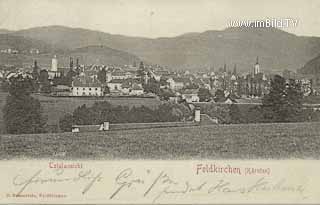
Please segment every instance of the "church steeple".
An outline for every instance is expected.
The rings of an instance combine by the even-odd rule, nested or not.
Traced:
[[[34,68],[37,69],[38,68],[37,61],[38,60],[34,60]]]
[[[227,68],[226,63],[224,63],[223,72],[227,73],[225,72],[227,72]]]
[[[259,59],[257,55],[256,62],[256,64],[254,66],[254,70],[253,74],[256,75],[259,73],[260,73]]]
[[[237,68],[236,64],[234,64],[233,75],[236,75],[237,73]]]
[[[73,70],[73,59],[74,58],[70,57],[70,70]]]

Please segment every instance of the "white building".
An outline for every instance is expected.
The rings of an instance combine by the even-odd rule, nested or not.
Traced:
[[[111,73],[112,77],[112,80],[116,79],[123,80],[128,78],[129,76],[125,73],[127,72],[121,71],[115,71]]]
[[[122,90],[122,85],[124,82],[124,80],[120,79],[114,79],[109,82],[107,84],[110,90],[110,92],[117,92]]]
[[[186,87],[186,83],[184,79],[178,78],[170,78],[166,81],[169,83],[169,88],[173,90],[179,90],[183,88],[185,85]]]
[[[258,58],[257,56],[256,64],[254,66],[254,75],[258,75],[256,74],[260,73],[260,68]]]
[[[56,54],[52,60],[51,67],[50,71],[49,69],[48,71],[48,75],[49,79],[52,79],[56,77],[60,77],[61,76],[61,72],[59,71],[58,70],[58,60],[56,56]]]
[[[90,78],[82,79],[76,78],[72,83],[72,89],[71,87],[72,92],[72,96],[103,96],[103,90],[101,85],[98,81],[94,81],[91,79]]]
[[[51,70],[53,72],[57,72],[58,70],[58,60],[56,56],[56,54],[53,59],[52,57],[52,61]]]

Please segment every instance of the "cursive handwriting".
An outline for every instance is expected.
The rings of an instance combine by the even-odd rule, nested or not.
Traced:
[[[53,177],[49,177],[43,176],[43,170],[39,170],[30,176],[25,176],[21,174],[16,175],[13,179],[13,185],[20,188],[19,189],[17,193],[17,195],[18,195],[22,194],[29,186],[39,184],[53,184],[66,182],[70,182],[74,183],[82,181],[85,181],[86,183],[81,193],[86,194],[96,182],[100,182],[102,179],[102,172],[100,172],[96,174],[91,170],[82,170],[78,172],[76,176],[72,177],[65,177],[63,176],[64,172],[63,170],[58,170],[55,172]]]
[[[183,179],[174,177],[163,170],[149,170],[136,172],[131,168],[127,168],[122,170],[114,177],[113,182],[108,180],[108,187],[107,196],[109,200],[121,200],[132,194],[136,195],[137,199],[144,198],[155,203],[169,198],[187,197],[188,195],[200,197],[210,197],[219,194],[236,194],[247,195],[262,192],[278,192],[289,193],[300,196],[304,199],[306,198],[305,190],[305,186],[301,184],[292,184],[284,178],[276,180],[272,180],[272,178],[263,177],[257,178],[249,177],[254,180],[241,183],[224,178],[207,177],[207,180],[197,181],[189,179]],[[51,177],[48,177],[48,173],[42,170],[38,170],[31,174],[26,175],[22,173],[17,175],[13,178],[13,185],[18,188],[17,196],[24,193],[29,187],[39,185],[77,183],[85,184],[80,186],[82,195],[88,193],[94,185],[100,182],[104,179],[102,172],[95,172],[91,170],[82,170],[78,172],[72,177],[66,176],[63,169],[56,169],[53,173],[49,172]],[[108,173],[110,178],[112,173]],[[98,191],[106,191],[101,189]]]
[[[133,170],[128,168],[119,173],[115,179],[116,185],[116,189],[108,199],[113,199],[117,196],[121,198],[120,194],[126,190],[128,194],[129,189],[134,189],[142,192],[141,197],[151,197],[153,204],[169,195],[173,196],[183,196],[194,193],[198,193],[202,196],[206,195],[210,196],[219,193],[226,194],[231,193],[248,194],[256,192],[289,192],[298,194],[305,198],[304,193],[305,189],[303,185],[290,185],[286,183],[286,179],[281,179],[275,182],[273,180],[263,177],[259,178],[252,183],[244,184],[239,185],[225,179],[221,179],[209,181],[205,181],[194,183],[193,184],[189,181],[179,181],[175,180],[162,170],[150,181],[150,176],[144,178],[135,176]],[[125,198],[125,195],[121,196]]]

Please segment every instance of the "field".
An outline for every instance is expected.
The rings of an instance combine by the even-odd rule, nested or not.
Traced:
[[[65,159],[201,159],[297,159],[320,159],[320,123],[290,123],[286,124],[254,124],[232,125],[214,125],[190,127],[162,128],[129,130],[121,131],[111,131],[91,133],[70,133],[50,134],[28,135],[2,135],[0,139],[0,159],[48,158]]]
[[[60,117],[61,117],[68,113],[72,113],[74,109],[81,105],[85,104],[90,107],[94,102],[99,101],[103,101],[105,100],[116,106],[117,105],[128,106],[128,107],[145,105],[146,106],[153,108],[160,104],[160,101],[154,98],[122,98],[124,97],[117,98],[111,97],[113,98],[95,99],[83,98],[61,97],[50,97],[35,95],[35,97],[39,99],[43,109],[43,112],[48,121],[47,121],[49,125],[57,125]],[[3,116],[2,109],[5,104],[7,93],[0,92],[0,134],[3,127]]]

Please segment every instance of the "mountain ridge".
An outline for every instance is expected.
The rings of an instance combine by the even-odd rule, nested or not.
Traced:
[[[10,53],[0,52],[0,64],[6,64],[20,66],[29,66],[33,65],[33,61],[37,60],[39,65],[41,66],[49,67],[51,64],[51,58],[55,55],[57,55],[59,59],[59,65],[65,67],[69,66],[69,58],[72,57],[79,58],[80,62],[84,64],[94,64],[96,63],[108,65],[124,65],[131,64],[134,62],[138,62],[141,60],[136,56],[127,52],[114,49],[104,46],[90,46],[72,49],[62,48],[48,44],[40,40],[37,40],[26,37],[8,34],[0,34],[0,49],[1,51],[5,50],[9,48],[14,49],[18,51],[18,53]],[[33,49],[39,49],[39,54],[29,52]]]
[[[269,72],[287,69],[295,71],[303,66],[306,62],[320,54],[320,37],[313,37],[299,36],[274,28],[228,28],[224,30],[211,30],[199,33],[195,32],[180,35],[173,37],[147,38],[141,37],[134,37],[108,33],[80,28],[72,28],[64,26],[48,26],[28,29],[13,32],[13,35],[22,36],[43,41],[53,46],[65,49],[73,49],[86,46],[103,45],[110,48],[127,52],[139,57],[141,60],[158,64],[174,69],[184,69],[197,70],[206,69],[213,66],[216,70],[225,63],[231,70],[236,63],[238,70],[245,71],[251,70],[257,56],[259,56],[262,70]]]

